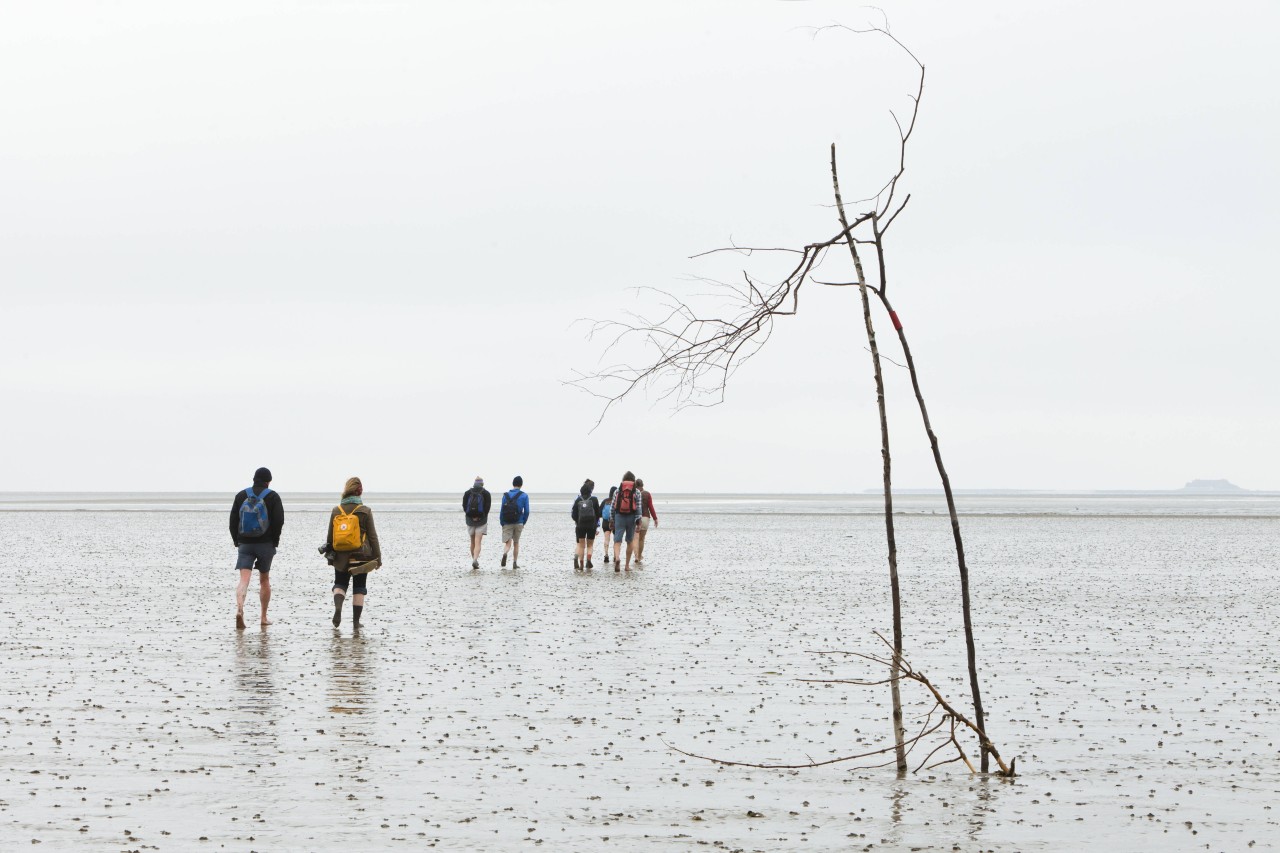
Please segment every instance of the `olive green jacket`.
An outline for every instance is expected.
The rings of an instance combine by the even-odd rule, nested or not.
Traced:
[[[367,573],[381,567],[381,555],[380,544],[375,527],[372,510],[364,505],[357,505],[354,511],[359,517],[361,532],[364,541],[360,550],[348,552],[333,552],[332,564],[335,570],[357,574]],[[333,521],[343,510],[339,505],[332,508],[327,530],[326,544],[332,549],[333,539]]]

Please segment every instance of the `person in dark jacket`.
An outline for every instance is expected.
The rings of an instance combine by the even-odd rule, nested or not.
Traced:
[[[268,487],[273,477],[269,469],[260,466],[254,473],[252,486],[236,494],[230,514],[230,534],[237,551],[236,568],[240,575],[236,593],[236,628],[242,630],[246,627],[243,613],[252,571],[258,569],[260,584],[261,625],[268,625],[267,611],[271,596],[271,588],[269,576],[272,561],[278,547],[284,522],[284,512],[280,495]]]
[[[367,575],[381,566],[380,542],[375,528],[372,510],[362,502],[363,487],[359,477],[351,477],[346,481],[339,504],[331,510],[325,547],[335,571],[333,592],[334,608],[332,622],[335,627],[340,625],[342,607],[350,584],[354,579],[353,610],[353,628],[359,629],[367,588]],[[334,540],[335,519],[355,515],[360,528],[361,544],[355,550],[336,550]]]
[[[477,474],[472,488],[463,494],[462,499],[469,539],[473,570],[478,570],[483,538],[487,533],[487,523],[492,501],[490,492],[484,488],[484,480]]]
[[[575,499],[571,508],[571,516],[575,523],[576,545],[574,561],[574,570],[579,571],[593,569],[592,556],[597,527],[601,516],[601,508],[598,499],[592,496],[595,483],[588,478],[581,487],[579,496]]]

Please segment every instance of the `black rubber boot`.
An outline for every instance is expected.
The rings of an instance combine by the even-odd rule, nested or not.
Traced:
[[[341,621],[341,616],[344,599],[344,595],[336,592],[333,596],[334,604],[334,611],[332,619],[332,624],[336,627],[340,625]]]

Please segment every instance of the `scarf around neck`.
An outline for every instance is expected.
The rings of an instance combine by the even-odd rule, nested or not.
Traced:
[[[342,498],[339,505],[362,505],[362,500],[360,496],[353,495]]]

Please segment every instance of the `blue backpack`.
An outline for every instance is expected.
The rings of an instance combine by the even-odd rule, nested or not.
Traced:
[[[485,517],[483,503],[484,505],[483,494],[481,490],[473,488],[467,504],[465,515],[468,520],[479,521]]]
[[[270,524],[268,511],[265,502],[265,498],[270,492],[270,488],[264,488],[260,495],[254,493],[254,489],[250,488],[246,490],[246,497],[240,509],[239,516],[239,536],[254,538],[265,536],[269,529]]]

